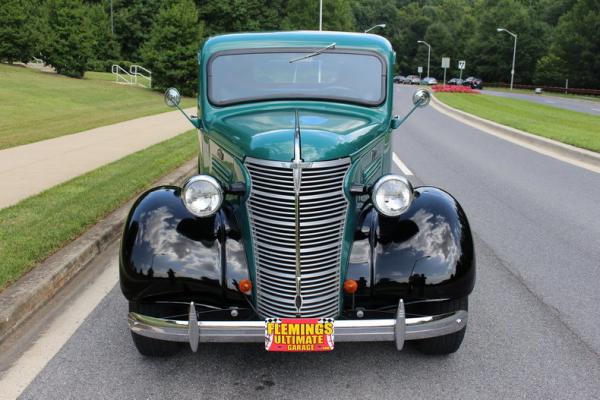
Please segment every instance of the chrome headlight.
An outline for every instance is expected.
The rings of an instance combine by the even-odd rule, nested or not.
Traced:
[[[387,175],[380,178],[373,187],[371,198],[374,205],[378,212],[386,216],[398,216],[407,210],[410,206],[413,199],[413,189],[411,184],[405,177],[397,175]]]
[[[193,214],[200,217],[206,217],[215,213],[221,206],[223,199],[223,191],[217,180],[207,175],[198,175],[189,179],[183,187],[182,196],[185,207]]]

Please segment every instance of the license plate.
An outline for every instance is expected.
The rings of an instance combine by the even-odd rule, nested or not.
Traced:
[[[267,351],[282,352],[312,352],[331,351],[334,347],[334,320],[330,318],[267,318],[265,321],[265,347]]]

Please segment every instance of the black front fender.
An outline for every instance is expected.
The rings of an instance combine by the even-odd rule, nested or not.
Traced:
[[[155,301],[160,300],[194,302],[221,307],[247,305],[246,301],[237,288],[237,283],[242,279],[249,279],[245,253],[239,230],[231,226],[236,224],[233,209],[225,203],[220,211],[211,217],[201,218],[192,215],[185,207],[180,196],[181,188],[168,186],[154,188],[142,195],[133,206],[126,221],[121,244],[120,261],[120,283],[122,291],[129,301]]]
[[[360,227],[356,234],[346,278],[358,280],[360,286],[355,300],[357,306],[373,307],[397,304],[399,297],[406,300],[437,299],[449,299],[467,296],[473,290],[475,279],[475,255],[473,241],[467,217],[459,203],[449,194],[439,189],[431,187],[415,188],[415,198],[409,210],[400,216],[392,218],[382,216],[371,207],[366,208],[361,215]],[[347,295],[346,304],[352,300]]]

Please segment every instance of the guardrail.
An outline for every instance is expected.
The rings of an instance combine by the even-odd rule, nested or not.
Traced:
[[[131,85],[137,85],[145,87],[150,88],[152,83],[151,71],[139,65],[131,65],[128,71],[117,64],[113,64],[111,68],[111,72],[115,77],[117,83]]]
[[[563,93],[568,94],[573,94],[593,96],[600,96],[600,89],[591,89],[573,88],[553,86],[533,85],[514,84],[513,88],[521,89],[525,89],[534,91],[537,88],[541,88],[545,92]],[[484,87],[496,87],[507,88],[511,86],[509,84],[496,82],[492,83],[488,83],[484,82]]]

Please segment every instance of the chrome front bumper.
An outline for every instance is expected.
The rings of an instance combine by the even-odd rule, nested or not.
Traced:
[[[257,321],[198,321],[194,303],[190,303],[189,320],[172,320],[146,316],[130,311],[128,318],[129,326],[132,332],[146,337],[168,341],[181,342],[188,342],[192,350],[197,352],[198,342],[265,342],[265,322],[261,320]],[[451,334],[460,330],[467,325],[468,311],[461,310],[445,316],[431,316],[412,318],[405,318],[404,302],[400,300],[395,319],[353,320],[334,320],[335,342],[378,341],[394,341],[398,350],[402,349],[406,340],[423,339]]]

